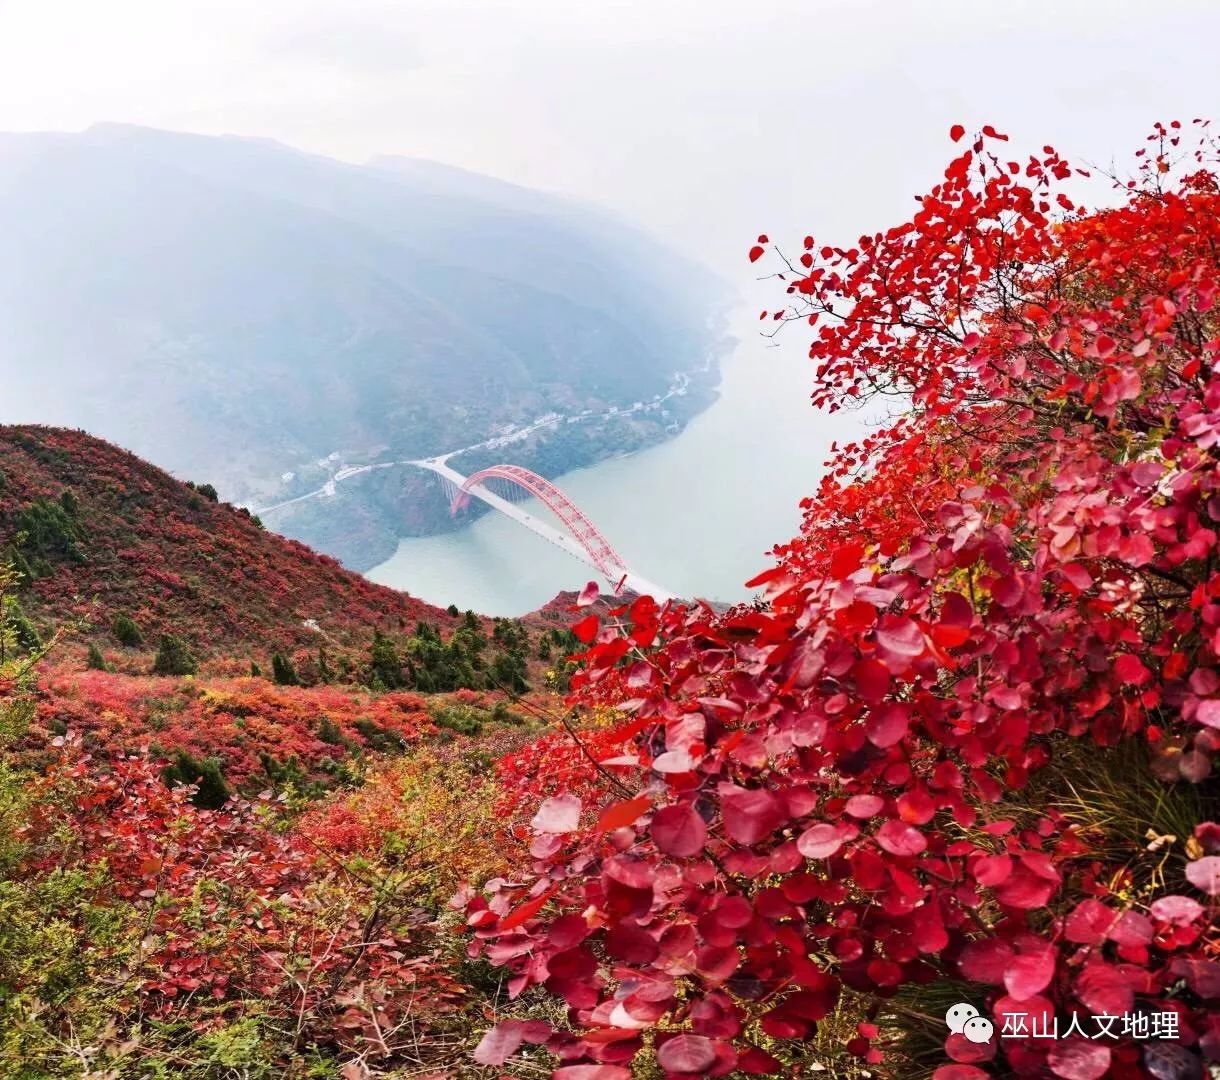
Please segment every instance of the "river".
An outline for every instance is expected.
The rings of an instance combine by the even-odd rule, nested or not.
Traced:
[[[635,572],[679,595],[731,602],[750,596],[743,583],[769,564],[766,551],[796,534],[802,497],[814,492],[832,441],[854,438],[865,429],[858,414],[816,412],[809,403],[812,372],[805,350],[807,329],[798,324],[787,329],[776,348],[758,335],[759,323],[743,316],[733,320],[738,345],[723,362],[720,398],[673,439],[652,448],[565,474],[555,481],[594,522]],[[441,606],[452,604],[490,615],[515,616],[536,609],[563,589],[579,589],[595,572],[500,513],[488,513],[462,532],[401,540],[395,555],[369,572],[367,577]],[[523,508],[549,519],[544,507],[523,504]]]

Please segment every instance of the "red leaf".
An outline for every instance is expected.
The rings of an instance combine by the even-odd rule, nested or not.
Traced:
[[[996,1056],[997,1048],[994,1041],[983,1043],[973,1043],[963,1034],[950,1033],[945,1042],[945,1050],[949,1057],[956,1062],[963,1063],[972,1063],[992,1060]]]
[[[752,263],[757,261],[764,253],[764,247],[756,245],[749,251],[749,258]]]
[[[1111,1062],[1111,1052],[1109,1046],[1096,1042],[1075,1038],[1051,1042],[1047,1063],[1054,1075],[1067,1080],[1097,1080],[1108,1073]]]
[[[1011,857],[1002,854],[982,857],[973,864],[972,871],[977,882],[985,887],[994,887],[1003,883],[1012,874],[1013,864]]]
[[[739,1054],[737,1065],[739,1071],[752,1075],[771,1076],[779,1073],[782,1068],[782,1062],[756,1047],[749,1047]]]
[[[546,799],[541,805],[531,823],[537,832],[560,834],[573,832],[578,828],[582,809],[582,799],[573,795],[565,794]]]
[[[1211,896],[1220,895],[1220,856],[1208,856],[1187,864],[1186,871],[1187,880],[1197,888]]]
[[[878,646],[884,650],[902,657],[917,657],[925,650],[926,644],[919,628],[911,619],[887,614],[877,626],[876,635]]]
[[[1135,654],[1125,653],[1118,657],[1115,663],[1115,674],[1120,682],[1130,685],[1143,685],[1151,679],[1151,672]]]
[[[958,142],[964,135],[966,130],[964,126],[960,124],[954,124],[950,130],[950,137],[953,142]]]
[[[704,1036],[683,1034],[668,1040],[657,1049],[657,1062],[664,1069],[671,1072],[703,1075],[710,1066],[715,1063],[717,1056],[714,1041]]]
[[[659,850],[669,855],[677,857],[689,857],[701,851],[707,839],[706,825],[700,816],[688,804],[676,804],[660,809],[653,817],[650,827],[650,833]]]
[[[845,806],[845,812],[851,816],[860,819],[865,819],[881,813],[885,807],[885,800],[879,796],[862,794],[850,797]]]
[[[743,844],[752,844],[772,834],[788,817],[784,803],[772,792],[763,788],[749,789],[723,782],[718,788],[725,829],[731,838]]]
[[[596,636],[600,627],[600,621],[596,615],[590,615],[571,626],[572,633],[582,642],[588,644],[592,642]]]
[[[1220,699],[1208,699],[1199,703],[1194,716],[1200,723],[1210,727],[1220,729]]]
[[[539,896],[521,904],[497,924],[497,931],[502,932],[513,929],[525,923],[542,909],[554,893],[558,890],[558,886],[553,886]]]
[[[1076,976],[1073,988],[1076,998],[1094,1014],[1125,1015],[1131,1008],[1134,1000],[1131,986],[1119,971],[1103,961],[1090,961]]]
[[[857,662],[853,667],[852,672],[861,699],[870,703],[882,701],[889,688],[891,679],[888,668],[876,659],[869,658]]]
[[[927,849],[927,840],[920,831],[909,825],[899,821],[891,820],[882,825],[876,834],[878,843],[886,851],[895,856],[915,856]]]
[[[887,748],[898,743],[906,736],[909,726],[909,706],[898,703],[890,703],[872,709],[866,722],[865,728],[869,741],[881,748]]]
[[[1010,996],[1019,1001],[1033,997],[1048,986],[1055,973],[1055,952],[1051,947],[1047,946],[1033,952],[1021,954],[1012,959],[1004,973],[1004,984]]]
[[[839,851],[843,842],[838,828],[834,825],[822,823],[813,826],[803,832],[797,841],[797,849],[805,858],[817,860],[830,858]]]
[[[1150,914],[1156,919],[1174,926],[1188,926],[1204,914],[1204,908],[1194,900],[1184,896],[1172,895],[1157,899],[1150,907]]]
[[[632,1080],[631,1071],[626,1067],[604,1064],[580,1064],[560,1067],[551,1073],[551,1080]]]
[[[1068,940],[1078,944],[1098,945],[1105,941],[1118,916],[1115,911],[1095,899],[1086,898],[1071,912],[1065,923],[1064,935]]]
[[[963,949],[958,961],[960,973],[968,980],[990,985],[996,985],[1002,983],[1002,973],[1014,955],[1012,946],[1003,940],[986,938],[969,942]]]
[[[476,1062],[483,1065],[494,1066],[503,1065],[517,1050],[524,1040],[523,1025],[521,1021],[509,1020],[497,1025],[486,1032],[476,1048],[473,1055]]]
[[[632,824],[653,805],[649,796],[640,796],[630,800],[614,803],[602,811],[599,817],[596,831],[605,832]]]

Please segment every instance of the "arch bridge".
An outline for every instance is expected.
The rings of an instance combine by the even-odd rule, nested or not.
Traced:
[[[644,578],[632,570],[590,518],[559,488],[550,481],[523,467],[509,464],[494,465],[466,477],[449,466],[445,458],[432,458],[413,463],[441,475],[450,498],[450,513],[457,515],[468,506],[472,498],[477,498],[499,511],[597,571],[616,594],[624,590],[651,596],[659,602],[675,598],[673,593]],[[533,496],[557,518],[563,529],[530,513],[514,500]]]

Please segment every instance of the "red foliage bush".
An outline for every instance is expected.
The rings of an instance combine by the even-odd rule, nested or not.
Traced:
[[[45,811],[25,837],[40,857],[24,866],[24,873],[53,875],[83,869],[97,885],[96,908],[111,907],[129,923],[136,942],[131,952],[121,956],[118,1009],[164,1018],[186,1016],[204,1025],[256,998],[262,1011],[298,1028],[299,1037],[339,1043],[354,1041],[368,1023],[363,1003],[377,999],[382,1022],[410,1013],[434,1016],[456,1007],[464,993],[436,957],[435,933],[414,910],[397,907],[386,885],[345,864],[300,830],[278,822],[273,802],[232,800],[222,810],[201,810],[191,804],[189,787],[167,788],[157,763],[143,756],[119,757],[105,763],[74,751],[70,743],[43,785],[72,792],[59,813]],[[39,844],[37,833],[58,839],[54,845]]]
[[[1058,778],[1085,742],[1099,767],[1129,745],[1141,746],[1164,784],[1192,787],[1196,805],[1215,816],[1214,758],[1220,747],[1220,323],[1212,310],[1220,280],[1220,189],[1212,144],[1184,153],[1178,126],[1157,129],[1117,207],[1079,212],[1061,188],[1073,170],[1052,150],[1009,162],[990,128],[953,162],[910,221],[842,248],[808,238],[777,275],[791,302],[763,318],[815,325],[816,404],[833,409],[886,392],[912,405],[897,424],[839,453],[796,538],[759,579],[768,603],[727,613],[638,602],[608,626],[586,618],[576,630],[590,645],[575,691],[582,702],[615,702],[630,715],[638,760],[624,794],[552,795],[534,818],[532,883],[498,881],[467,907],[473,950],[513,969],[513,992],[538,984],[566,1003],[574,1034],[496,1029],[480,1048],[481,1061],[496,1063],[523,1041],[547,1041],[562,1059],[556,1078],[623,1079],[650,1029],[666,1076],[772,1074],[849,992],[872,1021],[898,993],[948,979],[1001,1025],[1004,1014],[1173,1012],[1178,1038],[1138,1042],[1129,1031],[1091,1042],[1007,1037],[984,1049],[950,1036],[941,1080],[989,1075],[1194,1078],[1220,1059],[1220,826],[1200,818],[1190,834],[1162,838],[1155,873],[1141,871],[1147,837],[1127,835],[1108,847],[1056,803]],[[882,1061],[877,1024],[861,1023],[847,1047],[870,1064]]]
[[[326,766],[348,759],[353,750],[404,748],[434,729],[423,696],[407,692],[375,694],[350,687],[292,687],[276,685],[260,678],[202,680],[140,677],[93,671],[84,672],[52,669],[43,676],[38,691],[38,719],[43,730],[67,730],[84,736],[89,744],[111,752],[154,745],[168,757],[181,750],[201,759],[214,756],[220,760],[226,780],[236,789],[249,791],[268,784],[264,754],[278,767],[295,761],[306,779],[326,780]]]
[[[621,771],[632,772],[639,761],[634,737],[639,733],[634,722],[601,728],[585,728],[578,734],[579,746],[567,731],[557,730],[544,735],[523,747],[516,747],[497,760],[498,809],[510,822],[532,814],[541,799],[559,794],[586,795],[601,792],[608,778]]]

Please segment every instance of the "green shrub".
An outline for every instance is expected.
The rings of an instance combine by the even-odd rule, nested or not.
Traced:
[[[400,657],[391,640],[379,631],[375,631],[371,652],[369,685],[389,690],[399,689],[406,685]]]
[[[24,611],[16,596],[10,595],[4,597],[0,605],[0,635],[18,649],[27,652],[36,651],[42,643],[39,633]],[[8,645],[0,649],[0,659],[3,654]]]
[[[62,497],[59,502],[40,497],[17,513],[15,523],[19,546],[38,563],[53,561],[85,561],[78,544],[84,535],[76,518],[76,506],[74,497],[67,499],[68,510]],[[50,566],[43,566],[44,573]],[[71,494],[65,491],[65,498]]]
[[[404,749],[406,744],[399,734],[382,727],[369,718],[359,718],[354,722],[354,726],[364,739],[370,749],[377,751],[388,752],[400,751]]]
[[[272,658],[272,673],[276,684],[298,686],[300,681],[295,667],[290,659],[277,651]]]
[[[193,785],[197,786],[192,801],[202,809],[219,809],[229,798],[231,793],[224,779],[220,761],[215,757],[209,757],[201,761],[185,750],[180,750],[175,753],[174,763],[165,770],[163,775],[167,783]]]
[[[194,675],[197,671],[197,661],[184,640],[176,635],[162,634],[153,667],[153,673],[160,675]]]
[[[487,713],[467,705],[453,703],[435,706],[431,711],[433,721],[440,728],[467,736],[477,735],[482,732]]]
[[[128,615],[121,613],[115,617],[110,630],[114,638],[123,646],[133,648],[143,645],[144,641],[143,635],[138,625]]]
[[[93,643],[89,644],[87,656],[87,668],[91,670],[105,671],[107,669],[104,657],[97,645]]]
[[[188,481],[187,486],[209,501],[215,502],[219,501],[218,493],[215,487],[209,483],[198,484]]]

